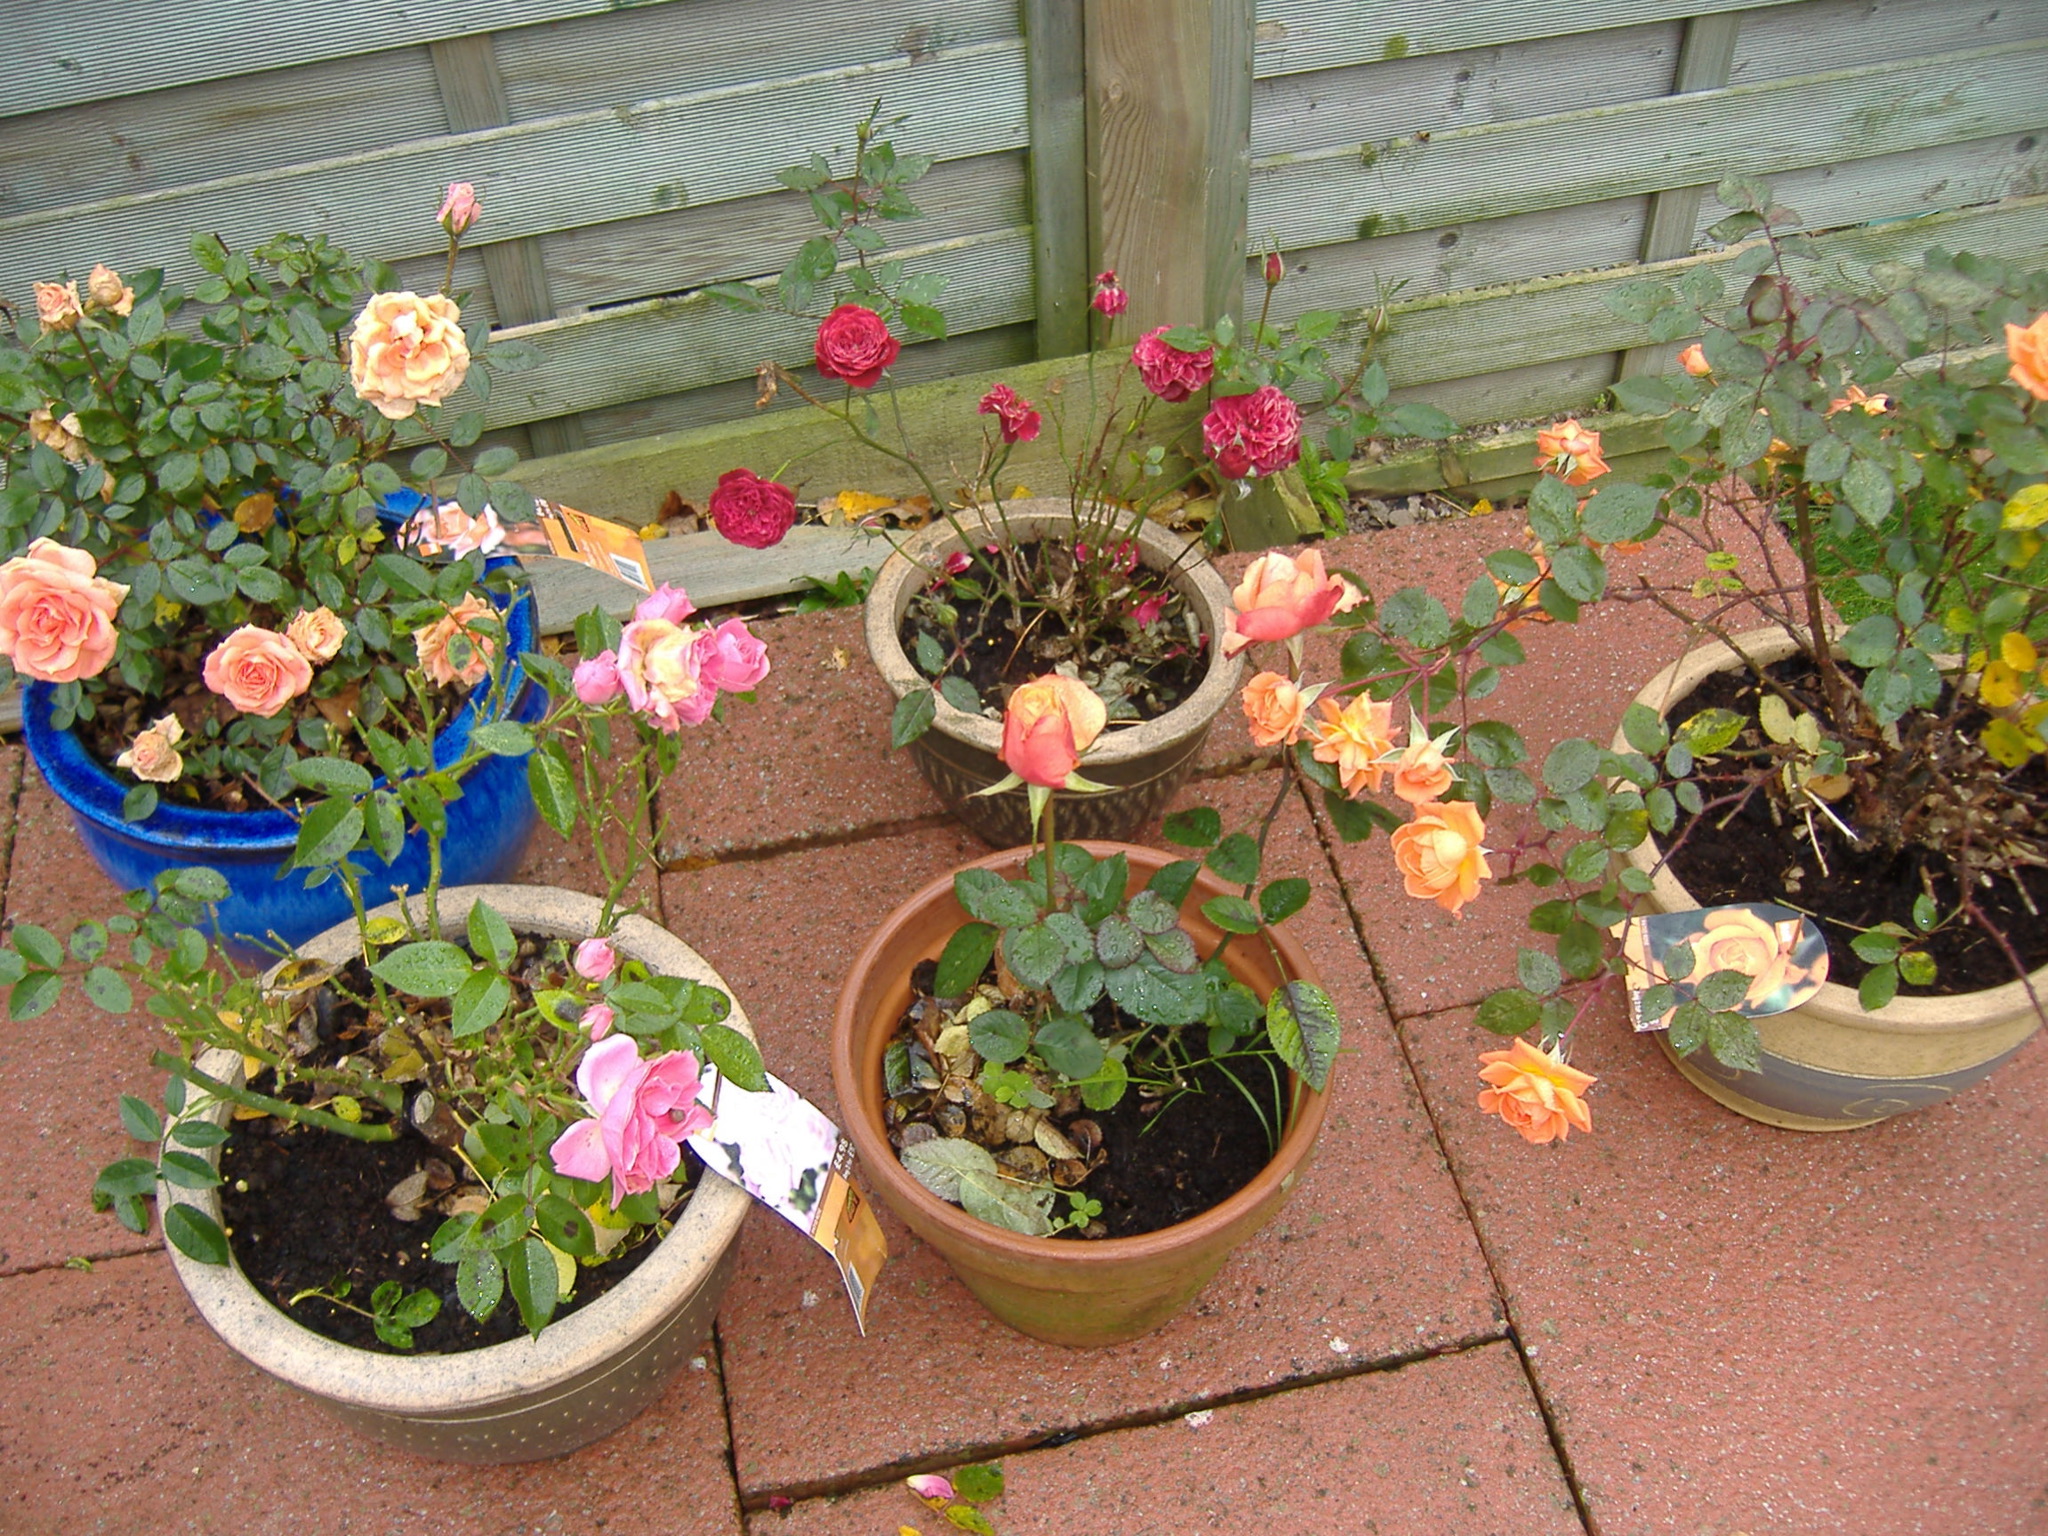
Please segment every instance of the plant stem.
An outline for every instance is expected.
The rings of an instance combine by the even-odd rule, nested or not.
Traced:
[[[366,1124],[346,1120],[327,1112],[262,1095],[211,1077],[183,1058],[164,1051],[157,1051],[151,1057],[152,1065],[216,1097],[246,1108],[364,1141],[391,1141],[396,1139],[395,1128],[388,1124]]]

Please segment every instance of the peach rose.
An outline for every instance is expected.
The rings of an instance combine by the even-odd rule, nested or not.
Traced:
[[[1580,1095],[1598,1079],[1569,1066],[1558,1056],[1518,1037],[1507,1050],[1481,1053],[1481,1078],[1489,1085],[1477,1098],[1482,1113],[1497,1114],[1533,1145],[1566,1140],[1572,1128],[1590,1134],[1592,1125],[1589,1111]]]
[[[1319,718],[1309,724],[1308,731],[1315,744],[1313,753],[1315,760],[1336,765],[1345,794],[1354,799],[1366,790],[1379,791],[1396,747],[1391,704],[1360,695],[1343,704],[1327,697],[1317,702]]]
[[[473,688],[488,675],[496,647],[495,637],[471,625],[480,617],[495,615],[490,604],[472,592],[434,622],[413,632],[420,665],[430,682],[441,688],[458,684]]]
[[[62,283],[34,282],[33,288],[39,322],[45,330],[72,329],[83,314],[83,304],[76,281]]]
[[[703,654],[698,643],[705,631],[662,616],[639,617],[624,627],[617,655],[617,670],[629,705],[662,731],[672,733],[684,725],[698,725],[708,718],[718,696],[715,683],[703,677]],[[686,611],[693,611],[685,598],[680,606]],[[643,599],[641,607],[653,605],[653,598]]]
[[[1695,377],[1708,377],[1711,373],[1711,366],[1705,356],[1702,346],[1698,343],[1694,343],[1681,350],[1677,357],[1680,367],[1689,375]]]
[[[134,289],[124,284],[119,273],[103,264],[96,264],[89,275],[87,286],[87,294],[95,305],[109,310],[119,316],[126,317],[131,313],[135,300]]]
[[[1435,738],[1425,738],[1418,727],[1412,730],[1407,746],[1394,765],[1392,787],[1396,796],[1415,805],[1436,801],[1456,780],[1444,750],[1450,739],[1449,731]]]
[[[1695,961],[1692,977],[1696,980],[1725,969],[1753,978],[1743,1000],[1751,1006],[1760,1003],[1784,983],[1798,938],[1798,923],[1789,923],[1793,935],[1787,940],[1773,925],[1749,910],[1735,908],[1708,912],[1702,920],[1703,935],[1693,941]]]
[[[1093,743],[1107,722],[1107,708],[1096,693],[1078,680],[1053,673],[1030,680],[1013,691],[1006,705],[1001,755],[1006,765],[1027,782],[1050,788],[1060,788],[1077,766],[1080,755]]]
[[[2009,376],[2036,398],[2048,400],[2048,310],[2044,312],[2023,328],[2008,322],[2005,327],[2006,344],[2011,366]]]
[[[227,636],[205,659],[202,678],[210,690],[223,696],[238,711],[267,718],[277,715],[294,698],[306,691],[311,681],[311,666],[295,645],[282,634],[258,626],[244,625]]]
[[[175,714],[164,716],[139,733],[130,748],[115,758],[116,766],[128,770],[139,780],[154,783],[167,783],[176,781],[183,772],[183,761],[175,746],[184,736],[182,723]]]
[[[1307,706],[1299,689],[1286,677],[1270,671],[1263,671],[1250,680],[1241,691],[1241,700],[1250,725],[1250,734],[1255,745],[1263,748],[1298,741],[1303,729]]]
[[[480,214],[479,200],[471,183],[457,182],[449,184],[437,215],[438,220],[451,237],[460,237],[476,220]]]
[[[1869,395],[1859,386],[1850,384],[1843,396],[1831,401],[1824,414],[1827,418],[1853,408],[1860,408],[1867,414],[1882,414],[1889,410],[1891,403],[1890,396],[1883,394]]]
[[[357,317],[350,341],[350,380],[358,395],[390,420],[411,417],[420,404],[438,405],[462,384],[471,361],[457,305],[444,295],[419,296],[408,291],[373,295]]]
[[[89,456],[82,434],[81,424],[76,413],[68,413],[57,419],[50,408],[36,408],[30,412],[28,424],[31,436],[39,443],[57,452],[69,462],[76,464],[85,461]]]
[[[1311,549],[1296,558],[1274,550],[1254,560],[1232,593],[1233,611],[1226,616],[1225,656],[1234,655],[1256,641],[1285,640],[1326,621],[1333,613],[1349,611],[1363,601],[1363,595],[1345,578],[1326,574],[1320,550]]]
[[[1455,915],[1478,894],[1480,880],[1493,877],[1482,844],[1486,829],[1477,811],[1469,802],[1423,803],[1416,806],[1413,821],[1391,834],[1396,865],[1403,876],[1407,895],[1431,900]]]
[[[59,684],[96,676],[112,662],[118,638],[113,621],[130,588],[97,575],[96,561],[88,552],[65,547],[47,538],[39,538],[22,554],[0,565],[0,651],[22,676]]]
[[[1600,434],[1584,429],[1576,419],[1567,419],[1537,433],[1536,468],[1555,471],[1567,485],[1577,486],[1585,484],[1607,472],[1609,467],[1601,456]]]
[[[348,632],[346,625],[332,610],[324,605],[310,612],[302,611],[291,620],[285,632],[286,636],[309,662],[324,663],[333,659],[345,642]]]

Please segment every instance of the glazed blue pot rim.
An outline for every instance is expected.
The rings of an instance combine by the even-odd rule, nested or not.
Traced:
[[[298,818],[277,809],[229,811],[165,804],[143,821],[126,821],[121,813],[128,789],[87,753],[75,731],[58,729],[51,723],[53,684],[23,679],[22,737],[54,793],[75,813],[116,836],[166,847],[190,848],[197,858],[212,850],[283,857],[297,845]],[[504,706],[492,720],[515,717],[527,689],[535,686],[527,676],[519,657],[535,646],[535,606],[530,588],[523,588],[512,597],[506,619],[508,660],[503,691]],[[444,768],[462,756],[482,706],[473,694],[437,735],[434,754],[435,767]],[[380,774],[374,783],[381,788],[386,782]]]

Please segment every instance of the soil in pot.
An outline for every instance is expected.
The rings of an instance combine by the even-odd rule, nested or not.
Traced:
[[[1925,891],[1945,914],[1957,905],[1957,878],[1952,862],[1939,851],[1914,844],[1893,852],[1868,839],[1854,843],[1823,816],[1815,816],[1813,835],[1799,816],[1773,817],[1765,796],[1757,793],[1723,826],[1720,811],[1677,844],[1669,869],[1703,906],[1750,901],[1781,901],[1818,914],[1830,947],[1830,980],[1853,988],[1871,967],[1850,948],[1856,933],[1887,921],[1914,931],[1913,904]],[[1953,995],[1996,987],[2015,980],[2012,963],[1980,925],[1961,919],[1942,928],[1923,945],[1938,966],[1932,986],[1901,985],[1905,995]],[[2048,869],[2024,866],[1974,893],[1978,904],[2005,935],[2030,973],[2048,962]],[[1760,684],[1745,670],[1712,673],[1693,693],[1669,707],[1667,719],[1680,723],[1705,708],[1721,707],[1755,718]],[[1807,658],[1797,655],[1764,669],[1825,721],[1814,670]],[[2016,803],[2048,804],[2048,763],[2039,757],[2004,777]],[[1708,801],[1739,786],[1735,777],[1704,765],[1695,772]],[[1756,745],[1753,724],[1738,745]],[[2029,826],[2021,832],[2038,839],[2043,829]],[[1858,670],[1845,666],[1845,673],[1860,683]]]

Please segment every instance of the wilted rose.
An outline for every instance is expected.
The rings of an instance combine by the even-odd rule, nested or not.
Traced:
[[[113,621],[130,588],[97,575],[97,564],[89,552],[65,547],[48,538],[39,538],[22,554],[0,565],[0,651],[23,676],[58,684],[96,676],[112,661],[118,638]]]
[[[1216,398],[1202,423],[1204,443],[1221,476],[1230,480],[1275,474],[1299,459],[1301,420],[1297,404],[1278,386],[1267,384],[1248,394]]]
[[[303,611],[296,615],[287,626],[285,635],[310,662],[323,663],[333,659],[345,642],[348,632],[346,625],[332,610],[323,605],[309,612]]]
[[[63,283],[35,282],[33,286],[38,318],[43,330],[72,329],[83,314],[83,306],[76,281]]]
[[[102,264],[96,264],[90,273],[87,284],[87,294],[95,305],[109,310],[117,316],[127,317],[131,312],[135,301],[134,289],[124,284],[119,273]]]
[[[1050,788],[1060,787],[1077,767],[1080,755],[1093,743],[1108,720],[1106,706],[1096,693],[1078,680],[1055,673],[1032,679],[1013,691],[1006,705],[1001,756],[1007,767],[1027,782]]]
[[[470,355],[457,304],[444,295],[422,296],[406,291],[373,295],[357,317],[350,339],[350,380],[358,395],[388,419],[408,419],[420,405],[438,405],[461,385],[469,369]]]
[[[1307,711],[1301,692],[1292,681],[1278,673],[1262,670],[1241,689],[1241,700],[1254,744],[1262,748],[1296,741],[1301,735]]]
[[[1123,313],[1128,306],[1128,294],[1120,283],[1115,270],[1107,270],[1097,274],[1094,280],[1094,292],[1090,302],[1095,309],[1106,317],[1113,318]]]
[[[1183,401],[1209,383],[1214,373],[1214,348],[1206,348],[1196,351],[1183,351],[1163,339],[1173,327],[1159,326],[1145,333],[1133,347],[1132,361],[1145,388],[1160,399],[1170,402]]]
[[[89,456],[79,419],[75,412],[68,412],[60,418],[55,417],[51,409],[38,407],[30,412],[28,424],[31,437],[37,442],[51,449],[73,464],[81,463]]]
[[[1004,443],[1031,442],[1039,436],[1041,429],[1041,415],[1007,385],[998,383],[979,401],[978,414],[995,414],[999,419],[999,430]]]
[[[1465,802],[1418,804],[1412,821],[1391,834],[1396,864],[1404,879],[1404,887],[1408,895],[1433,901],[1454,915],[1478,894],[1480,880],[1493,877],[1482,845],[1486,828],[1475,807]]]
[[[137,734],[133,744],[115,759],[116,766],[128,770],[139,780],[152,783],[175,782],[183,772],[183,761],[175,746],[184,736],[182,723],[175,714],[164,716]]]
[[[1349,611],[1363,601],[1363,594],[1345,578],[1326,574],[1320,549],[1309,549],[1296,558],[1275,550],[1254,559],[1232,594],[1232,611],[1227,614],[1223,653],[1230,657],[1254,642],[1286,640],[1329,619],[1335,613]]]
[[[2048,310],[2044,312],[2023,328],[2008,322],[2005,327],[2006,345],[2011,366],[2009,376],[2036,398],[2048,401]]]
[[[413,632],[421,670],[436,687],[461,686],[474,687],[488,675],[497,646],[496,637],[474,624],[477,619],[495,615],[490,603],[473,593],[466,595],[437,620]]]
[[[820,374],[841,379],[856,388],[871,388],[900,352],[900,344],[889,332],[881,316],[864,306],[849,303],[838,306],[820,323],[813,352]]]
[[[1478,1095],[1478,1105],[1484,1113],[1497,1114],[1533,1145],[1568,1139],[1571,1128],[1590,1134],[1593,1123],[1580,1095],[1598,1080],[1565,1064],[1560,1057],[1517,1037],[1507,1050],[1481,1053],[1481,1078],[1490,1086]]]
[[[731,543],[756,550],[778,545],[794,524],[796,514],[794,490],[779,482],[761,478],[743,467],[723,473],[709,499],[709,509],[718,532]]]
[[[282,634],[259,626],[245,625],[232,632],[207,655],[203,667],[203,680],[208,689],[224,697],[238,711],[267,718],[274,716],[310,686],[311,666],[296,646]]]
[[[1536,468],[1556,472],[1567,485],[1576,486],[1585,484],[1607,472],[1609,467],[1601,456],[1600,434],[1586,429],[1575,419],[1566,419],[1538,432]]]
[[[1346,796],[1354,799],[1368,790],[1379,791],[1396,746],[1391,704],[1361,694],[1344,703],[1326,697],[1317,702],[1317,717],[1308,724],[1315,760],[1336,766]]]

